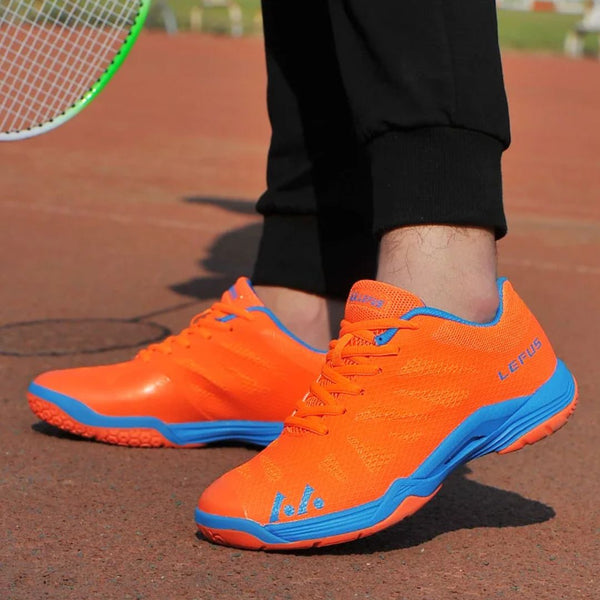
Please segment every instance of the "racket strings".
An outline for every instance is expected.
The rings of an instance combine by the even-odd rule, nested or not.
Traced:
[[[39,80],[43,75],[45,65],[47,74],[51,72],[49,65],[41,63],[41,56],[48,54],[47,47],[52,43],[56,43],[56,39],[52,40],[54,31],[48,30],[50,12],[48,11],[43,21],[36,20],[39,26],[45,28],[46,37],[36,44],[36,40],[31,40],[34,29],[28,30],[20,45],[13,49],[7,48],[6,58],[12,62],[6,78],[13,89],[13,103],[20,111],[24,106],[26,96],[36,84],[41,85]],[[44,104],[45,98],[55,85],[40,86],[40,92],[37,97],[33,97],[31,101],[31,110],[40,109]],[[57,61],[59,54],[59,47],[57,45],[53,63]],[[29,77],[24,77],[26,66],[30,65]],[[39,11],[44,15],[43,8]],[[15,113],[14,109],[11,114]],[[13,11],[13,19],[15,14]]]
[[[30,46],[30,52],[21,59],[22,55],[21,51],[29,43],[30,34],[26,37],[20,47],[15,49],[7,47],[6,58],[10,60],[13,67],[6,76],[13,79],[8,82],[13,84],[15,104],[22,108],[24,104],[19,97],[22,96],[26,99],[36,84],[40,84],[40,77],[43,78],[44,70],[40,60],[43,53],[47,55],[47,47],[55,48],[54,56],[50,64],[46,64],[46,74],[50,72],[60,58],[68,58],[68,51],[64,48],[69,40],[67,36],[60,37],[61,29],[56,28],[48,31],[46,39],[35,45],[35,43]],[[39,108],[43,107],[50,93],[56,93],[59,89],[57,83],[48,79],[45,86],[41,87],[39,96],[31,98],[32,110],[35,105]],[[28,62],[32,65],[29,78],[23,77],[23,72]],[[73,54],[70,58],[73,65],[79,58]],[[42,24],[46,26],[50,23],[46,22]],[[68,90],[65,90],[65,95],[68,95]],[[73,86],[78,82],[73,81]]]
[[[0,0],[0,131],[20,131],[47,122],[60,115],[85,95],[108,68],[113,58],[123,44],[137,18],[140,8],[140,0],[43,0]]]
[[[46,15],[43,21],[36,20],[36,23],[44,27],[45,39],[38,36],[37,40],[30,40],[33,42],[29,48],[29,53],[24,54],[25,60],[16,73],[20,75],[28,59],[33,65],[33,69],[37,65],[39,68],[40,54],[46,50],[52,48],[55,50],[51,66],[52,68],[60,57],[61,58],[60,54],[66,54],[65,59],[70,53],[72,58],[76,57],[73,51],[80,39],[82,30],[79,30],[79,34],[74,41],[69,31],[65,32],[64,27],[57,27],[49,28],[48,25],[60,26],[61,24],[57,17],[51,18],[51,11],[44,11],[44,5],[39,12]],[[23,48],[27,48],[33,30],[30,29],[20,46],[14,49],[9,46],[6,49],[8,56],[13,51],[13,63],[18,65],[18,60],[22,53]],[[70,11],[66,15],[66,20],[72,20],[74,11],[78,8],[78,5],[70,2],[62,2],[63,9],[70,7]],[[20,15],[17,11],[12,11],[13,18]],[[57,44],[57,40],[61,40],[62,44]],[[91,43],[89,51],[93,50]],[[86,9],[85,4],[82,8]],[[70,42],[71,47],[68,46]]]
[[[48,81],[49,85],[41,87],[39,78],[52,73],[59,62],[66,59],[65,81],[70,81],[71,85],[64,88],[65,97],[74,100],[69,92],[76,88],[80,83],[79,79],[84,78],[88,73],[79,66],[84,66],[88,55],[97,56],[97,61],[89,63],[89,70],[93,71],[106,55],[99,52],[103,47],[110,51],[110,44],[106,44],[106,40],[82,40],[85,29],[71,30],[69,35],[64,35],[64,31],[48,30],[48,16],[42,24],[47,35],[40,43],[29,45],[29,52],[21,54],[22,48],[27,48],[31,37],[31,29],[28,33],[20,47],[14,54],[13,65],[19,65],[19,57],[23,56],[20,66],[12,73],[13,79],[19,81],[19,87],[15,90],[17,102],[20,94],[30,93],[28,89],[34,86],[40,86],[40,98],[36,104],[42,106],[48,103],[48,97],[59,89],[56,82]],[[70,10],[66,16],[67,21],[72,19],[74,11],[79,7],[75,4],[66,2],[63,7],[67,8],[70,3]],[[24,71],[28,64],[32,65],[28,78],[24,76]],[[48,48],[55,48],[54,56],[50,55],[50,60],[48,64]],[[84,11],[93,6],[93,2],[88,2],[82,7]],[[53,19],[53,25],[59,24],[58,19]],[[40,62],[46,58],[46,65]],[[62,45],[57,44],[57,40],[61,41]],[[51,15],[50,10],[45,15]]]
[[[107,63],[107,56],[112,47],[112,42],[119,37],[119,30],[113,30],[112,38],[103,44],[96,40],[88,46],[82,43],[82,37],[81,32],[74,41],[72,45],[73,50],[79,48],[79,51],[73,53],[70,57],[70,65],[65,74],[65,80],[71,81],[71,85],[65,89],[65,98],[72,98],[71,104],[79,98],[79,92],[81,84],[86,82],[81,78],[91,71],[92,73],[102,65]],[[50,87],[56,90],[56,84],[52,84],[45,92],[42,92],[42,104],[48,101],[51,93]],[[59,55],[57,54],[50,68],[54,68]],[[36,114],[36,120],[42,115]],[[86,65],[89,65],[88,70],[84,70]],[[63,56],[67,51],[62,51]],[[105,42],[108,40],[101,40]]]

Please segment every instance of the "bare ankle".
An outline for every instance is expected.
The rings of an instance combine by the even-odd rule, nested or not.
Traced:
[[[327,349],[330,340],[337,336],[340,321],[343,315],[344,305],[342,301],[330,299],[298,290],[273,286],[258,286],[254,287],[258,296],[265,305],[272,310],[287,328],[301,339],[311,346],[322,349]]]
[[[426,305],[446,311],[468,320],[479,322],[487,322],[493,319],[497,311],[499,299],[496,281],[496,246],[493,232],[482,228],[429,225],[396,229],[384,235],[381,242],[378,275],[379,280],[401,287],[421,297]]]

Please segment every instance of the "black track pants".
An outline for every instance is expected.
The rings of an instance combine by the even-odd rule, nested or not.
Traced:
[[[268,107],[272,130],[267,170],[267,189],[256,206],[264,218],[264,228],[253,278],[256,284],[284,286],[343,299],[354,281],[375,276],[379,237],[382,233],[403,226],[423,224],[471,225],[494,229],[498,238],[507,232],[502,203],[500,159],[510,140],[509,121],[498,46],[495,0],[262,0],[268,80]]]

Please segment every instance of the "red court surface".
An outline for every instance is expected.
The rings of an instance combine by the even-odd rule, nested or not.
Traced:
[[[489,456],[458,470],[423,511],[383,533],[349,544],[310,552],[281,554],[250,553],[212,545],[197,537],[192,512],[201,490],[220,474],[254,455],[255,449],[233,446],[181,451],[119,448],[76,439],[39,424],[23,399],[28,380],[44,369],[118,361],[132,355],[143,341],[180,328],[240,273],[249,273],[261,225],[251,206],[263,187],[268,128],[264,103],[265,77],[260,40],[145,34],[120,73],[96,102],[71,123],[45,137],[0,146],[0,277],[1,472],[0,597],[5,600],[70,599],[339,599],[354,598],[423,600],[510,599],[599,599],[600,536],[598,459],[600,370],[598,362],[600,287],[600,63],[531,55],[508,54],[504,59],[515,141],[505,160],[505,190],[511,233],[500,245],[500,266],[535,312],[580,383],[580,407],[567,427],[544,442],[507,456]]]

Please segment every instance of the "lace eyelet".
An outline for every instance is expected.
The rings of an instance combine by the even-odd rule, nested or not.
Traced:
[[[377,372],[378,376],[379,375],[383,373],[383,369],[380,367],[378,367]]]
[[[229,327],[229,332],[233,332],[234,330],[232,326]]]
[[[366,395],[365,394],[365,391],[366,390],[362,389],[359,394],[362,396]]]

